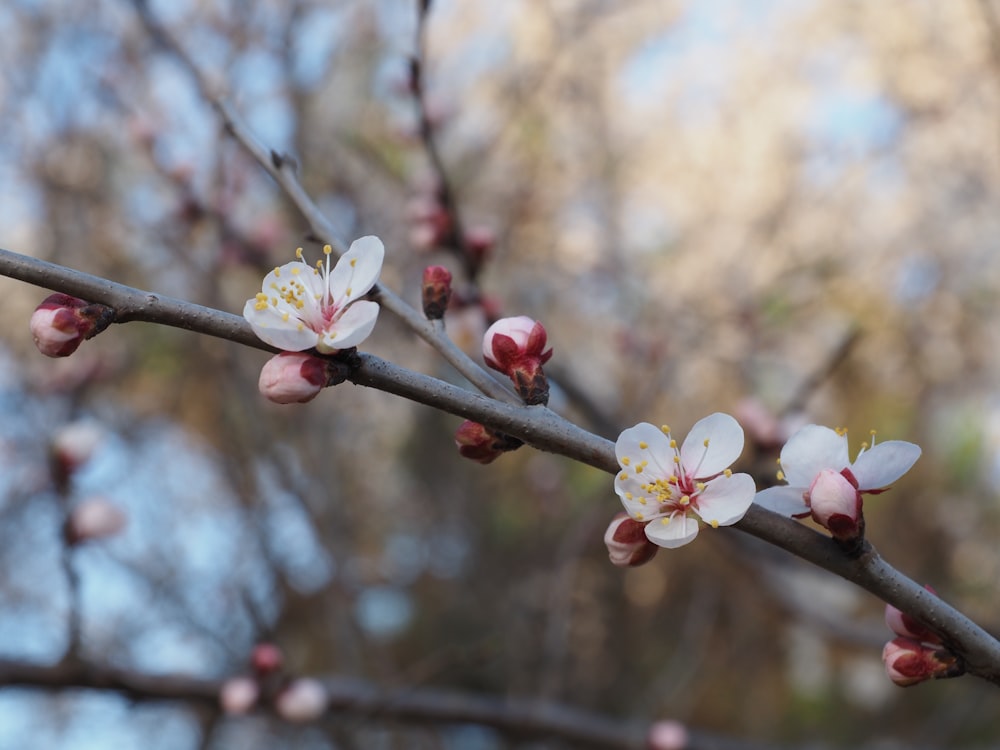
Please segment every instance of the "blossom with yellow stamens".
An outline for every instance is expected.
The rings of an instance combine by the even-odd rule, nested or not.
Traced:
[[[372,288],[378,279],[384,256],[384,246],[376,236],[369,236],[357,239],[331,269],[330,258],[333,249],[324,246],[325,259],[313,267],[304,261],[301,248],[296,253],[298,259],[274,269],[264,279],[261,292],[246,302],[243,313],[257,336],[267,343],[286,351],[302,351],[313,348],[326,354],[356,346],[369,336],[375,325],[379,309],[377,302],[362,299]]]
[[[748,474],[733,474],[728,468],[741,454],[744,442],[743,430],[731,415],[715,413],[697,422],[679,448],[668,427],[658,428],[648,423],[641,423],[622,432],[616,443],[616,455],[621,468],[615,480],[615,489],[631,519],[645,524],[645,534],[650,541],[662,547],[675,548],[690,543],[698,533],[697,516],[713,527],[729,525],[741,520],[752,503],[756,489],[753,479]]]

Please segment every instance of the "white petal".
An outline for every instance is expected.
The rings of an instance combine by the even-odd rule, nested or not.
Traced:
[[[621,470],[616,476],[614,484],[615,490],[620,498],[625,509],[632,518],[639,521],[648,521],[662,515],[660,504],[641,486],[647,482],[647,478],[642,474],[637,474],[629,470]]]
[[[337,320],[332,323],[323,333],[322,339],[317,348],[322,352],[327,353],[336,350],[346,349],[356,346],[365,340],[374,329],[379,311],[379,305],[373,301],[361,300],[350,305]]]
[[[781,451],[781,468],[788,483],[793,486],[808,487],[822,469],[842,470],[850,465],[846,435],[841,435],[827,427],[811,424],[803,427],[793,434]]]
[[[337,262],[330,274],[330,294],[338,304],[343,305],[368,293],[378,279],[384,259],[384,246],[377,236],[366,236],[354,241],[349,249]]]
[[[262,310],[256,310],[256,300],[247,300],[243,314],[255,333],[262,341],[285,351],[302,351],[316,346],[318,338],[316,333],[292,316],[285,320],[280,310],[270,306]]]
[[[664,523],[665,519],[656,520],[646,525],[645,532],[648,539],[659,546],[667,548],[677,548],[685,545],[694,540],[698,533],[698,521],[686,515],[677,514],[670,522]]]
[[[710,525],[713,521],[722,526],[730,525],[742,519],[753,502],[756,489],[754,481],[748,474],[738,473],[728,477],[721,476],[708,482],[705,488],[697,497],[697,513]]]
[[[803,487],[780,486],[766,489],[756,494],[754,502],[767,509],[785,516],[793,517],[809,513],[809,509],[803,498],[803,493],[808,489]]]
[[[851,467],[851,471],[858,481],[859,489],[864,490],[880,489],[893,483],[909,470],[921,455],[920,446],[904,441],[885,441],[877,444],[869,450],[862,453]]]
[[[727,469],[741,454],[744,443],[743,431],[736,419],[726,413],[715,413],[698,421],[692,428],[685,439],[680,450],[682,463],[689,476],[701,478],[711,477]]]
[[[652,478],[667,478],[676,472],[673,462],[674,451],[670,446],[670,439],[656,426],[643,422],[622,432],[616,442],[616,456],[620,465],[626,466],[626,459],[630,472],[640,461],[649,461],[649,466],[646,470]]]

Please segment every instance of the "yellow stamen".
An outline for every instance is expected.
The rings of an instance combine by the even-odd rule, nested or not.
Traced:
[[[713,529],[715,529],[719,528],[719,523],[717,520],[713,520],[709,522]]]
[[[780,481],[784,481],[785,479],[785,475],[783,471],[779,470],[776,474],[777,479]]]
[[[703,441],[703,446],[707,448],[709,445],[710,440],[711,439],[707,438]]]
[[[626,467],[630,465],[631,461],[630,457],[625,456],[621,460],[621,464]]]
[[[732,473],[731,469],[725,469],[723,473],[726,478],[730,478],[732,475]]]
[[[639,448],[643,450],[647,449],[649,444],[644,441],[640,441],[639,444]]]

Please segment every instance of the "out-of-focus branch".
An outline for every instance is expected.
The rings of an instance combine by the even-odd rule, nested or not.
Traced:
[[[193,78],[200,93],[214,108],[228,131],[278,184],[306,220],[313,235],[320,241],[331,245],[338,256],[347,251],[347,245],[298,180],[294,159],[267,148],[259,141],[238,112],[227,100],[224,81],[213,79],[202,70],[193,59],[159,22],[148,6],[147,0],[131,0],[150,36],[182,65]],[[493,398],[509,403],[520,403],[520,399],[470,358],[418,311],[384,285],[377,284],[369,295],[397,317],[419,337],[435,349],[479,391]]]
[[[645,748],[648,725],[614,719],[553,702],[497,698],[457,691],[430,688],[386,690],[365,681],[349,678],[329,677],[321,680],[327,696],[327,715],[429,725],[473,724],[491,727],[510,736],[530,738],[556,738],[580,747],[638,750]],[[178,701],[217,710],[222,681],[179,675],[152,675],[100,665],[69,662],[48,666],[11,661],[0,661],[0,686],[38,687],[50,690],[87,688],[117,692],[134,701]],[[691,731],[690,749],[751,750],[761,747]]]
[[[857,555],[846,554],[832,539],[784,517],[754,505],[735,527],[857,584],[874,595],[919,619],[942,636],[947,646],[964,661],[967,671],[1000,686],[1000,643],[985,630],[885,562],[867,541]],[[613,443],[586,431],[542,406],[517,406],[493,400],[367,354],[359,354],[360,364],[350,378],[354,383],[391,393],[496,428],[540,449],[562,455],[613,474],[619,471]],[[242,317],[179,300],[154,294],[0,248],[0,274],[111,307],[116,311],[115,322],[143,321],[178,327],[268,351],[278,351],[258,340]]]
[[[462,220],[455,194],[436,141],[434,120],[429,111],[426,89],[426,35],[431,3],[426,0],[418,0],[417,19],[415,35],[415,52],[410,61],[410,85],[417,114],[419,135],[437,183],[437,196],[442,208],[449,218],[448,231],[441,240],[442,244],[454,250],[463,264],[470,283],[475,284],[482,265],[482,257],[469,252]]]

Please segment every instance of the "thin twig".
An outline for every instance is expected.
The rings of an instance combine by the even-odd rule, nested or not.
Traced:
[[[294,159],[266,148],[257,138],[238,112],[227,100],[223,81],[211,79],[159,22],[149,8],[146,0],[131,0],[150,36],[179,62],[193,78],[200,93],[215,109],[226,129],[279,185],[306,220],[313,235],[320,241],[331,245],[338,257],[347,251],[347,245],[298,180]],[[419,312],[384,285],[377,284],[368,295],[396,316],[420,338],[429,344],[479,391],[492,398],[513,404],[521,402],[518,396],[494,378],[470,358]]]

